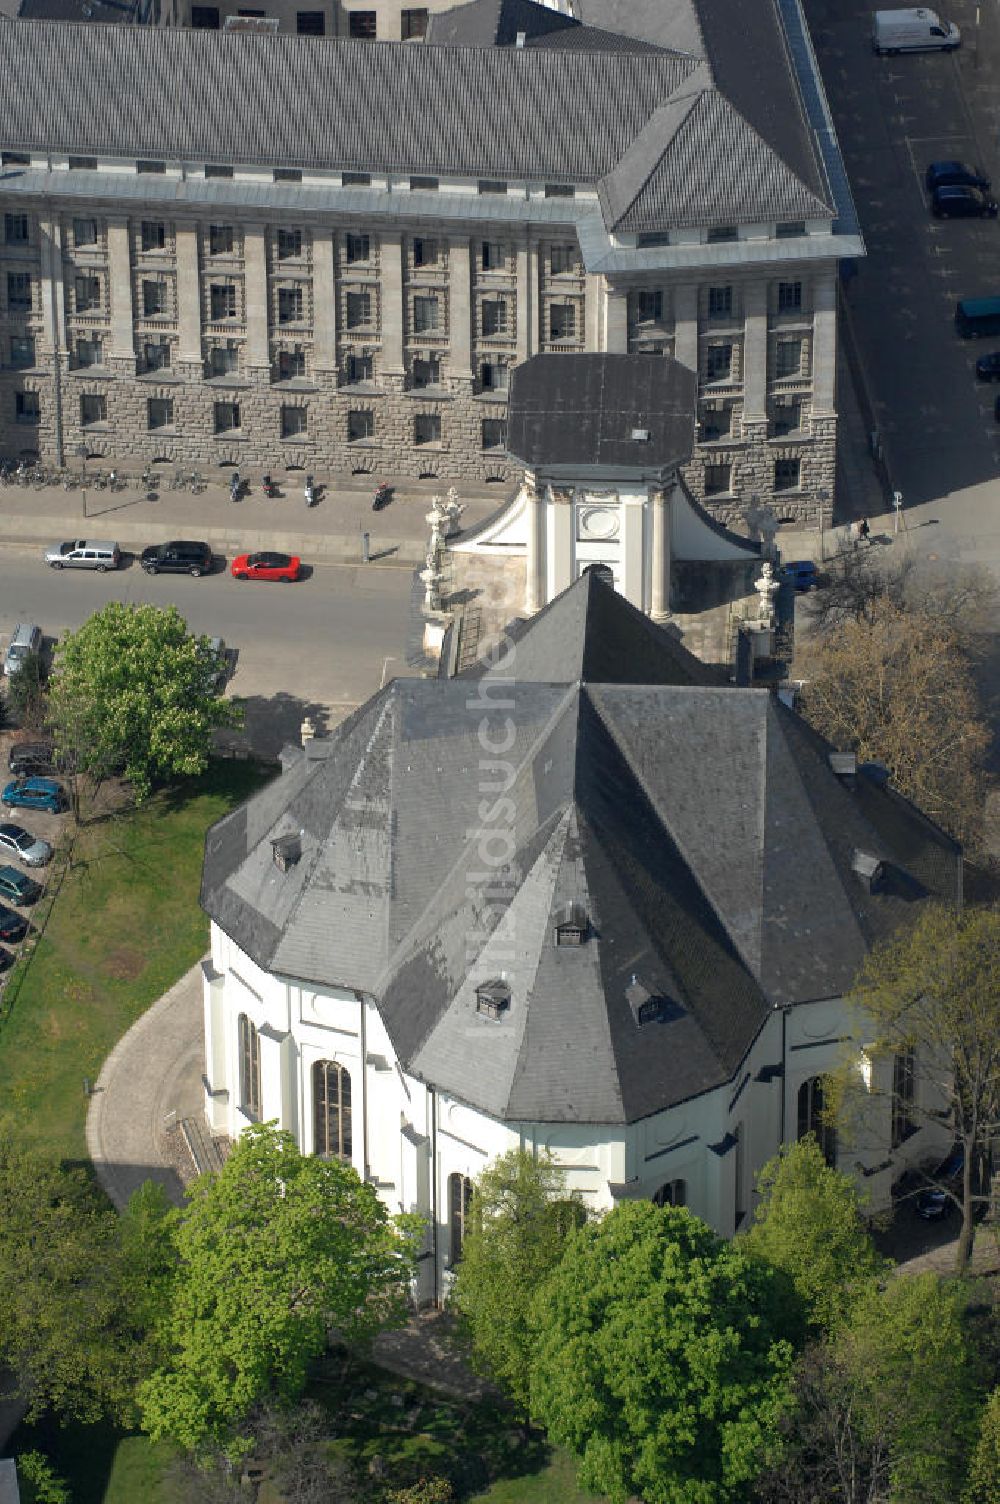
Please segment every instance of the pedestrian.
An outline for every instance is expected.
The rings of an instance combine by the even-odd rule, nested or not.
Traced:
[[[867,518],[862,517],[858,525],[858,533],[860,540],[864,542],[870,546],[870,528]]]

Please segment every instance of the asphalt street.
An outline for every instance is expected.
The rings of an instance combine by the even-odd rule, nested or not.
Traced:
[[[411,577],[410,570],[316,563],[297,584],[237,582],[222,568],[211,577],[147,576],[134,562],[116,573],[56,572],[45,566],[36,547],[4,545],[0,550],[0,640],[5,641],[17,621],[37,622],[49,639],[79,625],[109,600],[176,604],[193,632],[222,636],[234,655],[234,670],[226,692],[246,699],[249,740],[256,750],[273,755],[284,740],[297,738],[302,716],[308,713],[329,729],[388,678],[406,673],[404,655],[408,624]]]

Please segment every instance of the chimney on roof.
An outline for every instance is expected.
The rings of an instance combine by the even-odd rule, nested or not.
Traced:
[[[855,848],[852,858],[852,869],[858,876],[869,892],[874,893],[881,884],[883,876],[883,863],[881,859],[872,853]]]
[[[516,35],[515,47],[519,49],[524,49],[526,42],[526,32],[520,30]]]
[[[856,753],[849,751],[831,751],[828,755],[829,765],[834,774],[849,786],[852,786],[857,770],[857,764]]]
[[[299,860],[301,855],[301,832],[296,831],[287,833],[271,840],[274,864],[280,872],[285,872]]]

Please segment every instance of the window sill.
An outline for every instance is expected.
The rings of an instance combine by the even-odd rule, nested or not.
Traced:
[[[185,378],[179,373],[173,371],[168,368],[163,370],[137,372],[135,377],[138,381],[160,385],[165,384],[182,384]]]
[[[285,392],[298,392],[305,393],[318,391],[319,387],[311,379],[304,377],[294,377],[290,378],[282,378],[272,381],[271,385],[273,389]]]
[[[780,488],[772,487],[772,495],[777,498],[794,497],[800,497],[807,494],[801,487],[787,488]]]
[[[216,432],[212,435],[213,439],[220,442],[246,442],[249,436],[241,430],[225,430],[227,431]]]
[[[102,364],[92,366],[76,366],[70,367],[67,374],[71,377],[80,378],[90,378],[104,380],[114,380],[115,373]]]
[[[308,448],[315,447],[315,440],[307,435],[301,434],[295,434],[293,435],[281,435],[280,442],[285,445],[289,445],[295,447]]]
[[[417,453],[433,453],[438,454],[446,452],[446,445],[441,441],[429,441],[424,443],[414,443],[413,446]]]
[[[352,449],[379,448],[378,441],[373,437],[360,438],[354,439],[348,438],[347,442]]]
[[[415,399],[421,399],[438,402],[454,400],[454,394],[446,388],[441,386],[430,386],[426,387],[415,387],[409,388],[403,393],[404,397]]]
[[[747,440],[731,435],[725,435],[712,439],[704,438],[697,441],[696,448],[717,450],[724,449],[747,449]]]
[[[785,434],[770,434],[767,441],[770,444],[791,444],[800,445],[813,442],[812,434],[807,430],[792,430]]]
[[[341,384],[337,390],[351,397],[383,397],[387,394],[374,383]]]
[[[162,437],[173,438],[178,436],[178,429],[173,425],[161,426],[147,429],[148,433],[157,437]]]
[[[704,500],[707,502],[730,502],[736,500],[736,495],[731,491],[725,491],[721,492],[704,492]]]
[[[221,375],[203,378],[205,385],[216,389],[236,390],[249,389],[251,384],[247,379],[238,375]]]
[[[506,406],[508,402],[508,393],[504,391],[485,390],[473,394],[474,399],[484,403],[502,405]]]
[[[87,424],[81,424],[81,431],[88,435],[105,435],[111,432],[111,426],[106,419],[101,421]]]

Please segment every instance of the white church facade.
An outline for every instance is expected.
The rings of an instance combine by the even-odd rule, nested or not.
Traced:
[[[767,691],[728,686],[591,572],[511,638],[505,662],[472,677],[390,683],[326,740],[287,750],[282,776],[208,832],[202,898],[213,932],[204,974],[207,1120],[212,1131],[235,1137],[252,1121],[278,1120],[305,1152],[340,1156],[376,1187],[391,1211],[418,1211],[428,1220],[418,1298],[442,1300],[460,1248],[473,1180],[491,1159],[514,1145],[551,1153],[566,1170],[566,1186],[596,1212],[635,1196],[685,1204],[726,1236],[752,1213],[754,1174],[781,1144],[816,1130],[830,1158],[860,1179],[874,1209],[887,1204],[894,1178],[947,1146],[924,1131],[904,1133],[874,1090],[865,1144],[838,1147],[820,1121],[823,1076],[867,1041],[842,999],[869,945],[890,934],[917,901],[960,897],[959,850],[879,778],[842,760]],[[894,1063],[881,1060],[867,1077],[873,1089]]]

